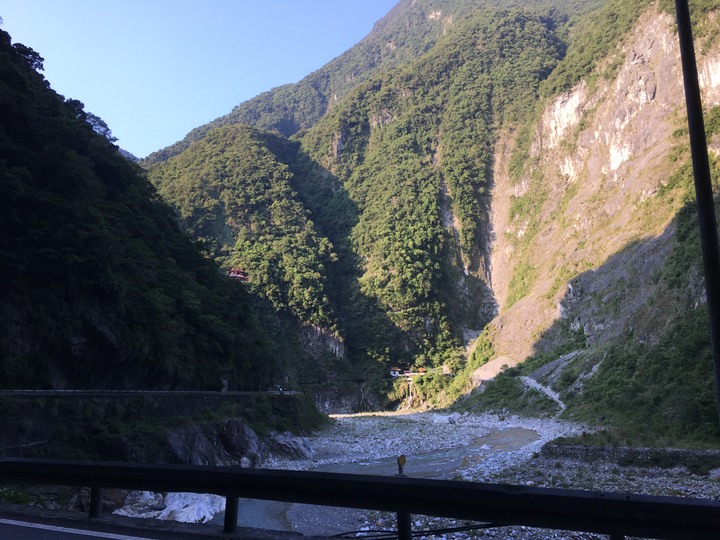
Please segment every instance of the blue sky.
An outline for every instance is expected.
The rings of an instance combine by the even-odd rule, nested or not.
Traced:
[[[85,109],[104,119],[123,148],[140,157],[178,141],[191,129],[228,113],[234,106],[276,86],[296,82],[347,50],[371,31],[374,23],[385,15],[400,0],[0,0],[2,27],[14,40],[32,48],[44,58],[45,75],[54,90],[66,97],[83,101]]]

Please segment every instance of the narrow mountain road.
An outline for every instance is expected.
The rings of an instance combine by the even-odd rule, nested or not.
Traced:
[[[537,390],[541,392],[548,397],[557,403],[561,410],[561,411],[566,409],[566,405],[564,403],[560,398],[559,394],[551,389],[539,383],[535,380],[530,377],[522,376],[520,378],[526,386]]]

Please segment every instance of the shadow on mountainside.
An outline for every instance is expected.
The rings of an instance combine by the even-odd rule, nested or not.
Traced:
[[[305,349],[304,358],[293,370],[300,384],[315,389],[320,402],[330,402],[330,408],[339,407],[342,412],[376,410],[386,405],[378,400],[391,389],[387,368],[398,357],[410,356],[408,350],[412,345],[412,338],[390,318],[385,307],[375,298],[361,290],[359,281],[364,272],[363,262],[351,246],[351,235],[359,220],[360,210],[338,178],[325,167],[310,157],[298,143],[293,155],[285,154],[285,160],[293,174],[291,184],[302,204],[306,207],[317,230],[331,242],[336,257],[326,265],[327,291],[338,317],[338,329],[344,340],[344,355],[340,357],[313,348],[307,339],[299,339],[300,350]],[[279,136],[268,135],[268,146],[279,156],[277,149],[296,144]],[[305,325],[302,321],[296,321],[301,328]]]
[[[566,416],[592,422],[601,417],[610,426],[635,432],[635,437],[666,437],[672,440],[718,440],[718,432],[713,371],[695,204],[686,204],[659,236],[634,242],[610,257],[598,268],[583,273],[570,280],[559,306],[560,318],[534,343],[534,354],[520,370],[532,376],[543,365],[556,361],[557,365],[537,378],[557,392],[568,405]]]

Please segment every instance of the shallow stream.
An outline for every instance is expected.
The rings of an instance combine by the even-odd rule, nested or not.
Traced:
[[[479,437],[471,444],[467,446],[459,446],[447,449],[412,455],[406,455],[405,474],[415,478],[452,479],[457,476],[461,470],[480,464],[489,453],[514,450],[537,440],[539,435],[533,430],[522,428],[510,428],[501,430],[493,430],[486,435]],[[389,458],[348,463],[337,463],[319,466],[316,470],[320,471],[372,475],[393,475],[398,473],[397,455]]]
[[[462,479],[462,470],[480,467],[490,454],[514,451],[538,440],[539,436],[535,430],[519,427],[509,427],[502,429],[492,429],[484,435],[476,438],[471,444],[429,452],[422,452],[406,455],[405,474],[415,478],[448,479]],[[364,512],[348,509],[325,507],[269,501],[242,499],[239,506],[238,526],[264,529],[299,532],[308,535],[330,535],[357,529]],[[394,475],[398,473],[397,456],[367,460],[358,460],[342,463],[343,456],[323,454],[321,449],[317,456],[326,461],[338,461],[313,468],[317,471],[375,475]],[[223,515],[218,515],[213,521],[222,523]]]

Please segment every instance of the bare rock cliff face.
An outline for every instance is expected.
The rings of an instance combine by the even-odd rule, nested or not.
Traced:
[[[493,377],[502,364],[513,365],[552,345],[553,331],[563,319],[571,329],[583,331],[589,344],[609,342],[630,327],[640,331],[661,327],[669,314],[644,308],[657,287],[653,277],[669,253],[674,235],[673,219],[682,202],[662,188],[678,165],[668,158],[672,148],[687,141],[672,137],[676,129],[686,127],[682,75],[677,36],[672,18],[651,8],[606,64],[618,63],[620,67],[609,81],[599,77],[594,86],[584,82],[554,100],[545,110],[536,129],[524,175],[514,182],[507,171],[513,143],[510,133],[501,139],[496,148],[495,179],[492,204],[492,283],[500,314],[492,322],[497,357],[478,379]],[[720,55],[716,49],[698,60],[705,107],[720,103]],[[516,294],[521,281],[526,284],[522,294]],[[518,206],[534,210],[518,212]]]
[[[172,430],[167,433],[166,440],[167,462],[174,463],[196,465],[219,465],[230,466],[239,465],[246,468],[254,467],[260,462],[263,452],[262,444],[255,432],[239,419],[230,419],[219,422],[207,424],[196,424]]]

